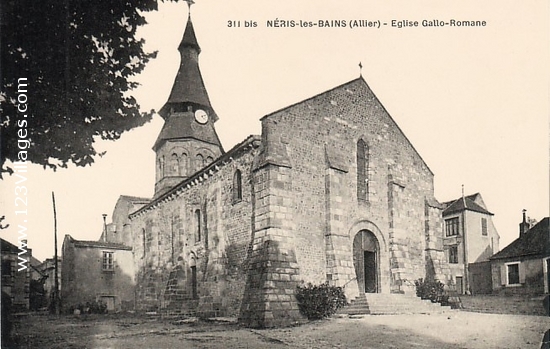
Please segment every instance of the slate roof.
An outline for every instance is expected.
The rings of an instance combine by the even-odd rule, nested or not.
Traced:
[[[180,66],[172,87],[168,100],[158,113],[164,118],[166,118],[171,108],[184,103],[202,107],[207,110],[210,117],[214,122],[218,120],[217,116],[211,105],[198,64],[198,59],[192,51],[196,49],[196,54],[200,53],[200,48],[197,42],[193,26],[189,16],[183,37],[178,49],[180,51],[181,59]]]
[[[9,252],[18,253],[19,251],[18,247],[14,245],[8,241],[0,238],[1,251],[4,252]]]
[[[134,196],[125,195],[121,195],[120,198],[122,198],[128,201],[135,203],[147,203],[151,201],[151,198],[138,197]]]
[[[528,256],[550,256],[550,234],[549,219],[547,216],[533,227],[496,254],[489,258],[492,260],[513,258]]]
[[[172,139],[185,139],[187,138],[200,140],[212,144],[217,145],[221,147],[221,143],[211,121],[203,125],[202,125],[194,121],[193,113],[189,111],[189,112],[171,114],[165,122],[153,147],[155,151],[164,141]]]
[[[472,195],[457,199],[456,200],[443,203],[443,205],[445,208],[443,211],[443,216],[449,215],[455,213],[461,212],[467,210],[486,214],[491,215],[495,215],[480,205],[474,202],[475,197],[478,195],[477,193]]]
[[[476,198],[481,195],[478,193],[474,193],[476,194],[473,194],[465,196],[465,198],[470,199],[470,200],[475,202]],[[444,202],[441,204],[446,208],[456,201],[457,200],[461,199],[461,196],[459,199],[455,199],[450,201]]]
[[[191,47],[197,50],[198,53],[202,52],[201,51],[200,47],[196,38],[195,32],[192,23],[190,15],[189,15],[184,34],[183,38],[178,48],[178,50],[182,50],[186,47]]]
[[[132,248],[123,244],[115,243],[100,241],[95,241],[77,240],[73,238],[70,236],[68,236],[70,240],[74,245],[76,247],[89,247],[106,248],[110,249],[127,250],[132,250]]]
[[[2,239],[0,239],[0,246],[1,244],[0,250],[5,253],[7,252],[18,253],[20,252],[19,247],[13,244],[6,240]],[[35,257],[31,255],[30,259],[29,261],[31,266],[36,266],[41,264],[42,262]],[[27,249],[29,249],[28,246]]]

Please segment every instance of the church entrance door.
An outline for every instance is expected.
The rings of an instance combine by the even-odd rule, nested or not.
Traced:
[[[379,246],[378,241],[372,232],[365,230],[361,230],[356,235],[353,242],[353,258],[355,271],[360,292],[373,293],[380,292],[379,277]]]
[[[364,262],[365,284],[365,292],[370,293],[377,293],[377,277],[376,268],[377,270],[376,261],[376,252],[364,251]]]

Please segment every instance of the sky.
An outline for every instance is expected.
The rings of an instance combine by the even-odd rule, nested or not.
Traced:
[[[202,51],[198,60],[211,102],[219,118],[216,129],[226,151],[251,134],[260,134],[260,117],[359,77],[360,73],[435,175],[435,196],[441,202],[459,198],[463,184],[467,195],[480,192],[489,210],[494,213],[493,221],[501,237],[501,249],[517,237],[522,208],[537,221],[549,215],[549,70],[549,10],[547,1],[488,0],[484,1],[412,0],[369,1],[283,0],[197,0],[191,10],[196,35]],[[109,220],[119,194],[151,197],[154,189],[154,153],[151,148],[162,126],[162,120],[157,114],[151,122],[124,135],[116,142],[97,141],[97,149],[108,151],[90,167],[61,169],[55,172],[31,164],[28,170],[28,219],[26,223],[29,244],[34,256],[41,260],[54,256],[52,191],[56,197],[59,250],[65,233],[82,240],[97,240],[101,234],[104,212]],[[178,47],[187,19],[187,3],[160,3],[159,11],[146,14],[149,24],[138,32],[146,41],[146,51],[158,51],[158,55],[136,79],[142,84],[135,94],[143,110],[160,109],[168,97],[179,63]],[[0,231],[0,237],[17,243],[17,223],[14,188],[17,178],[12,176],[0,182],[0,206],[9,228]],[[277,20],[310,22],[346,20],[346,27],[268,27],[268,23]],[[422,20],[448,22],[452,19],[486,21],[486,27],[422,27]],[[381,27],[349,28],[350,20],[380,21]],[[392,21],[418,21],[418,27],[393,28]],[[229,21],[240,21],[240,27],[228,27]]]

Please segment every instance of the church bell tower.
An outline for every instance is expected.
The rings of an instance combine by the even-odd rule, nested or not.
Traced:
[[[219,157],[224,151],[214,127],[218,117],[211,105],[199,68],[198,59],[201,50],[198,44],[192,22],[190,13],[182,40],[178,48],[181,56],[180,66],[172,87],[169,98],[159,112],[165,121],[162,129],[153,147],[156,154],[156,165],[155,198],[163,194],[178,183],[187,178]]]

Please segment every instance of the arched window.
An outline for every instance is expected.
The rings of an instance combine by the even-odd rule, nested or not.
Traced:
[[[146,232],[145,228],[142,228],[142,237],[143,249],[143,253],[142,258],[144,258],[146,254],[147,247],[145,246],[147,245],[146,240]]]
[[[207,165],[213,162],[214,159],[212,158],[214,157],[208,156],[206,160],[205,166],[206,165]]]
[[[360,201],[369,201],[369,180],[368,176],[369,162],[369,150],[368,145],[361,138],[357,143],[357,199]]]
[[[159,173],[161,178],[164,177],[164,156],[160,156],[162,157],[159,157]]]
[[[233,202],[238,202],[242,200],[242,184],[241,171],[237,169],[234,174],[233,181]]]
[[[196,155],[195,164],[195,172],[200,170],[204,165],[204,159],[203,155],[199,154]]]
[[[186,153],[182,153],[179,164],[180,168],[179,173],[181,174],[179,175],[185,176],[187,175],[188,157]]]
[[[201,220],[201,213],[199,209],[196,209],[195,212],[195,242],[200,242],[201,240],[202,231]]]
[[[179,161],[178,157],[176,153],[175,153],[171,155],[170,165],[170,169],[171,175],[175,176],[179,176],[180,175],[179,166]]]

